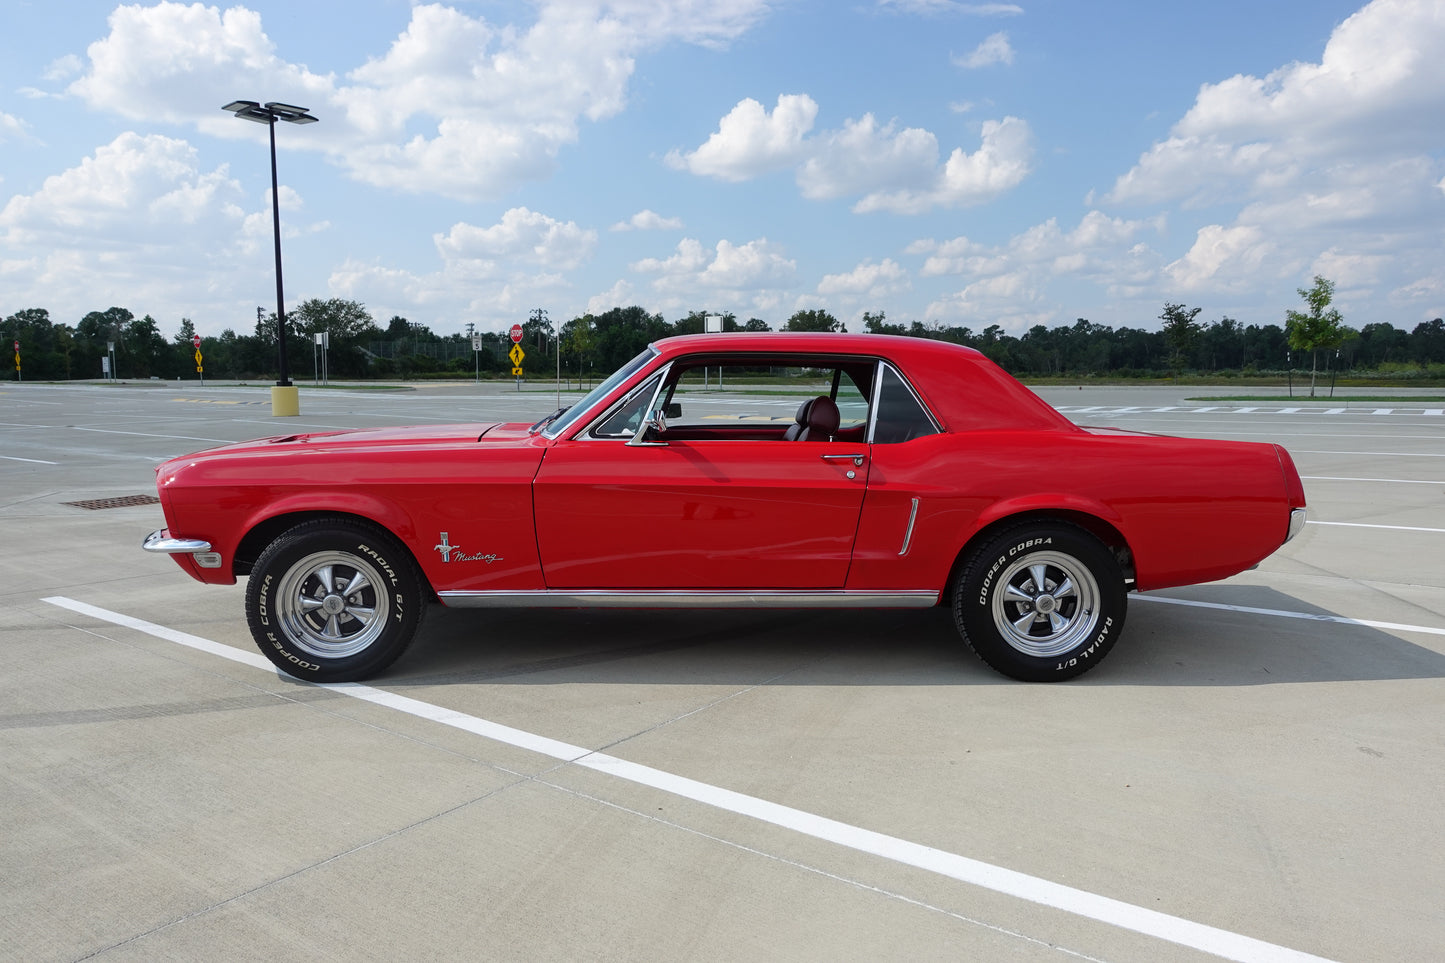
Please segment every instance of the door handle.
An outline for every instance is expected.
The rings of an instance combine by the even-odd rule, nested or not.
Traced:
[[[845,460],[851,460],[855,467],[861,467],[864,459],[864,454],[851,453],[853,454],[824,454],[820,456],[824,461]]]

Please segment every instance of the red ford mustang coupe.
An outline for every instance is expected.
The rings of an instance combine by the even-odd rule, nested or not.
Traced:
[[[167,461],[156,470],[167,527],[144,540],[145,550],[171,554],[192,578],[221,585],[247,575],[246,614],[259,649],[289,675],[324,683],[375,676],[404,653],[431,601],[454,607],[950,607],[960,635],[988,665],[1017,680],[1048,681],[1072,678],[1101,662],[1123,631],[1127,592],[1217,580],[1257,565],[1301,529],[1306,514],[1303,487],[1288,452],[1274,444],[1186,439],[1076,426],[976,351],[925,339],[867,335],[729,333],[664,339],[650,346],[580,401],[533,424],[465,424],[283,435],[221,447]],[[792,398],[800,385],[808,395],[791,418]]]

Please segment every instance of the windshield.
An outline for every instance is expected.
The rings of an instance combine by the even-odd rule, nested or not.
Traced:
[[[650,346],[616,371],[579,401],[552,420],[541,433],[549,439],[555,438],[564,431],[574,422],[587,413],[607,395],[632,376],[657,355],[657,351]]]

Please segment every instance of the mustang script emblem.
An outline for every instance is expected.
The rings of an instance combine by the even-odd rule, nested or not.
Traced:
[[[462,551],[460,546],[453,546],[449,544],[447,532],[440,532],[440,544],[433,547],[441,553],[444,563],[468,561],[482,561],[488,564],[504,559],[494,554],[480,553],[468,554]]]

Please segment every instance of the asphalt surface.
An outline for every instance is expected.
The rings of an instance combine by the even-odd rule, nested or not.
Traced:
[[[1445,413],[1439,403],[1195,402],[1199,389],[1048,389],[1040,393],[1080,423],[1285,443],[1305,477],[1312,523],[1258,570],[1218,583],[1132,597],[1127,628],[1109,660],[1074,683],[1026,686],[995,675],[960,645],[946,612],[431,612],[409,654],[370,686],[311,687],[275,673],[252,645],[242,611],[243,587],[204,587],[138,543],[164,521],[156,504],[88,509],[70,503],[151,494],[153,465],[181,452],[274,432],[442,421],[532,420],[555,407],[553,392],[466,384],[400,392],[301,389],[300,417],[272,419],[265,389],[152,383],[139,386],[0,385],[0,827],[0,960],[92,959],[957,960],[1434,959],[1445,945],[1445,832],[1445,497]],[[758,398],[787,414],[797,399]]]

